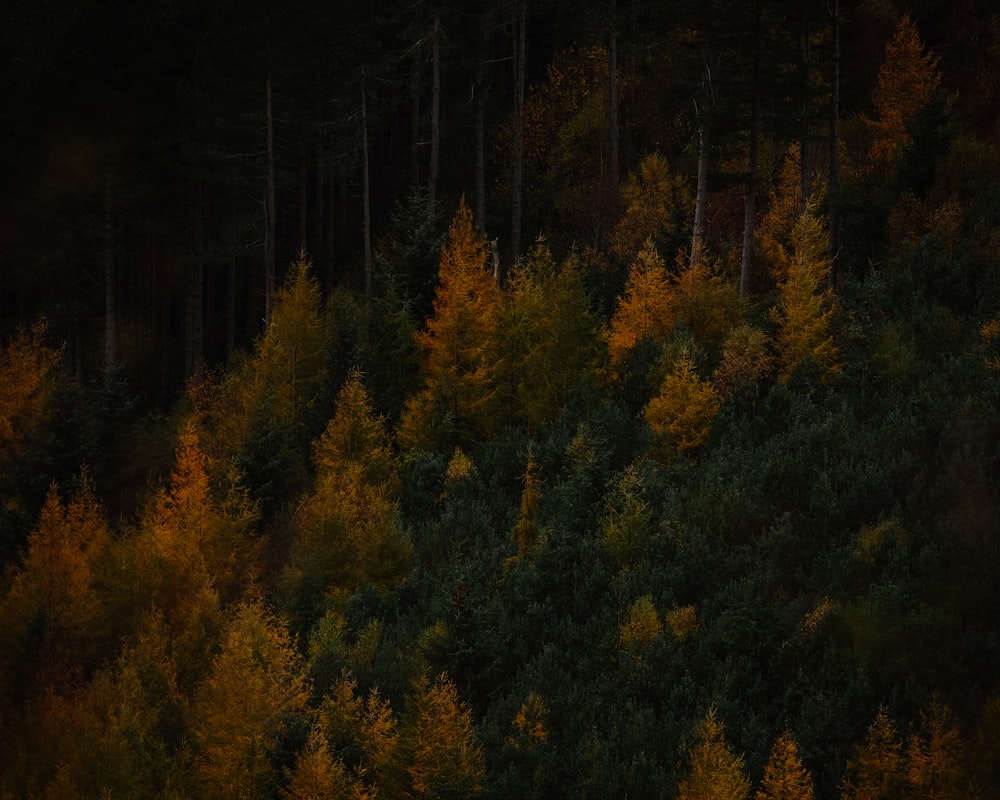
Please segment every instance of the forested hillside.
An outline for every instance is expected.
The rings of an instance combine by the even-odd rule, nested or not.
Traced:
[[[235,4],[184,0],[159,5],[89,1],[21,4],[0,29],[0,99],[8,112],[0,144],[0,798],[720,798],[747,799],[1000,798],[1000,90],[1000,11],[984,0],[527,1]]]

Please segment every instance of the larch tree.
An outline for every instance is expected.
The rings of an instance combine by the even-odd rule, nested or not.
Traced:
[[[648,337],[660,342],[665,340],[675,324],[672,287],[664,262],[651,240],[647,240],[630,269],[624,293],[618,299],[606,336],[612,365],[618,364],[637,344]]]
[[[655,152],[645,156],[635,171],[627,176],[621,190],[623,213],[612,234],[612,251],[625,262],[631,261],[642,248],[645,241],[650,238],[659,247],[678,242],[681,236],[688,228],[692,199],[683,178],[671,171],[667,160],[661,153]]]
[[[839,369],[839,354],[831,332],[836,304],[828,283],[830,264],[826,231],[820,219],[808,208],[799,218],[792,233],[791,252],[784,252],[785,278],[778,286],[778,305],[772,309],[772,316],[778,325],[776,346],[781,364],[781,379],[787,381],[803,366],[810,364],[825,378]]]
[[[309,688],[301,658],[283,624],[257,600],[242,605],[236,609],[224,632],[221,649],[215,657],[208,674],[198,687],[190,712],[197,753],[196,770],[204,797],[214,799],[238,797],[259,798],[272,796],[282,777],[276,768],[274,756],[297,717],[303,716],[309,696]]]
[[[719,396],[711,382],[700,377],[697,372],[694,361],[689,352],[684,352],[664,379],[659,392],[646,406],[644,416],[655,437],[654,450],[664,461],[671,461],[678,455],[692,455],[700,449],[707,439],[714,419],[721,405]]]
[[[841,785],[841,800],[890,800],[902,796],[904,773],[904,756],[901,742],[898,737],[895,725],[884,708],[880,708],[875,718],[869,726],[865,742],[857,747],[852,758],[848,760],[847,769]]]
[[[891,40],[886,47],[884,61],[879,72],[877,84],[873,94],[874,118],[870,123],[873,135],[873,141],[869,155],[870,160],[876,168],[885,169],[891,167],[896,153],[907,146],[911,140],[907,128],[914,116],[928,103],[939,86],[941,78],[936,57],[924,47],[915,24],[908,14],[900,19]]]
[[[765,770],[764,776],[755,796],[755,800],[814,800],[815,795],[811,776],[802,763],[795,738],[787,729],[774,743]]]
[[[919,728],[908,738],[906,781],[912,796],[932,800],[957,800],[968,796],[966,783],[963,769],[965,742],[960,733],[955,715],[947,705],[935,698],[927,707],[921,711]]]
[[[401,736],[412,797],[440,800],[467,800],[480,789],[485,779],[485,766],[483,753],[477,741],[469,710],[459,697],[453,682],[443,673],[432,682],[426,674],[415,685],[402,721]]]
[[[745,800],[749,797],[750,783],[745,774],[743,757],[735,754],[725,737],[724,725],[717,717],[716,711],[713,706],[698,727],[697,737],[688,754],[690,765],[688,774],[680,781],[678,800]]]
[[[471,212],[463,199],[450,226],[447,244],[442,247],[439,270],[439,282],[433,302],[433,312],[417,339],[423,355],[421,369],[425,382],[424,389],[408,399],[399,424],[398,437],[401,445],[408,448],[429,447],[448,451],[455,445],[473,440],[495,428],[497,423],[493,407],[493,366],[488,359],[499,303],[499,291],[487,266],[485,242],[474,226]]]

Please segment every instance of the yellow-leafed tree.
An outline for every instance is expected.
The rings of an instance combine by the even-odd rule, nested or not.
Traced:
[[[720,407],[720,399],[712,383],[699,377],[691,354],[684,351],[664,379],[658,395],[651,399],[643,413],[655,437],[654,450],[664,459],[669,461],[678,455],[689,455],[695,453],[706,441],[710,432],[712,423]]]
[[[447,452],[456,445],[472,441],[492,431],[497,423],[492,403],[494,394],[494,365],[490,363],[490,347],[495,328],[500,293],[487,266],[485,242],[474,226],[471,212],[463,199],[449,229],[448,241],[442,248],[439,271],[439,282],[433,302],[433,312],[417,339],[422,355],[421,371],[425,382],[423,390],[408,398],[399,424],[398,437],[402,447],[438,449]]]
[[[884,709],[880,708],[875,718],[868,728],[866,741],[856,749],[853,757],[848,762],[841,789],[841,800],[890,800],[902,796],[904,759],[902,745],[898,738],[895,725]]]
[[[467,800],[479,790],[485,778],[485,766],[483,752],[477,742],[469,710],[460,699],[453,683],[444,673],[431,682],[426,673],[416,684],[409,700],[402,726],[402,746],[413,797],[446,800]]]
[[[191,717],[197,752],[196,770],[204,798],[271,797],[281,780],[273,756],[294,717],[303,714],[309,697],[309,688],[301,658],[282,623],[257,600],[242,605],[235,611],[224,633],[221,650],[214,659],[208,674],[199,686],[191,708]]]
[[[793,231],[791,251],[783,254],[786,265],[784,272],[786,277],[778,286],[778,305],[772,309],[772,316],[778,325],[776,345],[779,357],[781,378],[787,382],[801,367],[810,364],[825,378],[840,369],[839,353],[833,338],[832,331],[835,301],[828,285],[830,262],[827,253],[828,239],[824,225],[808,208],[799,218]]]
[[[877,84],[873,94],[875,117],[870,123],[874,138],[869,156],[874,166],[884,168],[891,166],[896,152],[910,144],[908,125],[915,115],[929,102],[940,83],[937,58],[924,47],[915,24],[906,14],[900,20],[891,40],[886,47],[885,58],[879,72]]]
[[[624,293],[619,298],[606,336],[612,365],[617,365],[638,344],[647,336],[659,342],[664,341],[674,327],[675,320],[671,282],[663,260],[651,240],[647,240],[630,269]]]
[[[713,706],[699,726],[696,740],[689,752],[690,769],[688,775],[679,784],[678,800],[747,800],[750,790],[750,783],[744,772],[744,759],[732,750],[725,737],[724,724],[718,719]]]
[[[811,776],[802,764],[795,739],[790,731],[785,731],[773,744],[762,782],[755,796],[755,800],[814,800],[815,796]]]

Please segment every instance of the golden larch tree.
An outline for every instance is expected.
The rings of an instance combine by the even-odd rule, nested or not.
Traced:
[[[690,772],[680,781],[678,800],[747,800],[750,790],[750,783],[745,774],[743,757],[734,752],[725,737],[724,724],[717,718],[716,709],[712,707],[698,727],[696,740],[689,751]]]
[[[904,148],[911,142],[907,128],[914,116],[929,102],[941,82],[937,58],[925,49],[916,26],[908,14],[900,19],[892,38],[886,47],[885,56],[873,94],[874,118],[870,123],[874,138],[869,155],[870,160],[876,168],[889,168],[898,149]]]
[[[848,760],[847,768],[841,787],[841,800],[894,800],[902,795],[904,759],[902,744],[898,737],[895,725],[884,708],[880,708],[868,729],[865,743],[857,747],[852,758]]]
[[[674,327],[675,319],[671,281],[662,258],[651,240],[647,240],[631,266],[623,295],[619,297],[606,335],[612,365],[619,363],[632,349],[646,337],[650,337],[660,342],[664,341]]]
[[[496,325],[499,291],[487,265],[485,242],[474,226],[471,212],[463,199],[449,228],[448,239],[441,252],[438,284],[433,302],[433,311],[416,340],[422,354],[421,372],[425,382],[424,389],[408,399],[399,424],[398,437],[402,447],[447,449],[489,433],[497,425],[492,404],[494,392],[494,365],[490,363],[490,346]]]
[[[691,353],[686,350],[677,360],[671,370],[665,377],[658,393],[646,406],[644,416],[655,437],[654,449],[661,458],[668,461],[679,455],[692,455],[703,446],[709,435],[712,423],[721,405],[718,394],[711,382],[701,378],[698,374]]]
[[[763,779],[755,796],[755,800],[814,800],[814,791],[811,776],[802,763],[794,736],[786,729],[773,744]]]
[[[772,309],[772,316],[778,325],[776,345],[781,365],[780,377],[787,382],[801,366],[811,363],[824,378],[840,369],[839,354],[832,334],[835,300],[828,286],[830,262],[827,252],[828,239],[824,225],[811,208],[801,214],[793,231],[791,251],[786,254],[785,278],[778,286],[778,305]]]

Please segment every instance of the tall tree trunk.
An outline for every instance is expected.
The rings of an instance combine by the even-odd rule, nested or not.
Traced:
[[[109,370],[116,366],[119,360],[117,271],[115,258],[116,240],[112,190],[112,172],[110,166],[106,180],[104,203],[104,229],[105,315],[104,348],[104,368]]]
[[[187,286],[184,363],[185,376],[192,376],[203,355],[203,301],[204,279],[204,229],[203,184],[199,175],[196,191],[195,218],[195,250],[194,257],[189,265]]]
[[[433,219],[436,215],[438,174],[439,170],[440,136],[440,114],[441,94],[440,71],[440,15],[435,13],[432,43],[432,71],[431,142],[431,151],[428,184],[428,215]]]
[[[833,0],[832,18],[833,60],[831,82],[830,132],[828,210],[830,271],[829,276],[830,287],[835,287],[837,280],[837,233],[839,209],[838,204],[839,180],[839,113],[840,91],[840,5],[839,0]]]
[[[362,82],[362,139],[363,183],[363,220],[364,254],[365,302],[366,311],[371,310],[372,276],[371,221],[370,202],[370,176],[367,115],[366,87],[363,75]]]
[[[753,283],[753,260],[756,208],[758,173],[758,143],[760,120],[759,79],[761,54],[760,1],[756,1],[754,9],[755,16],[754,29],[755,41],[754,57],[751,80],[751,114],[749,136],[748,170],[745,192],[745,208],[743,242],[740,275],[740,296],[744,298],[749,296]]]
[[[617,32],[616,1],[612,0],[609,39],[609,93],[609,160],[610,182],[612,187],[617,187],[620,179],[620,174],[617,81]]]
[[[514,95],[515,99],[514,128],[514,137],[512,159],[512,207],[511,264],[517,261],[521,247],[523,159],[523,122],[525,87],[525,70],[526,14],[527,0],[516,0],[516,11],[514,23]]]
[[[692,266],[702,259],[705,245],[707,207],[708,203],[708,181],[709,147],[703,108],[696,110],[698,134],[698,156],[697,169],[696,200],[690,260]]]
[[[810,26],[807,3],[803,2],[800,35],[801,106],[802,128],[800,139],[800,190],[799,207],[800,213],[804,212],[809,202],[812,192],[812,170],[809,135],[811,50],[810,43]]]
[[[265,321],[269,323],[276,290],[275,283],[275,235],[276,229],[274,144],[272,102],[272,84],[270,70],[266,78],[266,148],[265,205],[264,242],[265,308]]]
[[[419,164],[420,134],[420,92],[421,88],[420,71],[421,59],[419,47],[415,47],[410,86],[411,100],[411,129],[410,152],[410,186],[415,188],[420,186],[420,168]]]
[[[313,214],[313,234],[315,240],[313,246],[313,256],[319,274],[323,274],[325,267],[323,263],[324,251],[324,197],[326,173],[324,145],[324,125],[321,115],[317,133]]]
[[[299,195],[299,245],[302,253],[306,253],[308,249],[308,194],[309,172],[308,157],[304,139],[300,148],[300,172]]]
[[[475,193],[475,209],[476,227],[481,234],[485,234],[486,220],[486,171],[485,144],[486,140],[485,129],[486,104],[485,67],[484,61],[481,57],[477,65],[474,89],[475,94],[475,138],[476,142]]]

